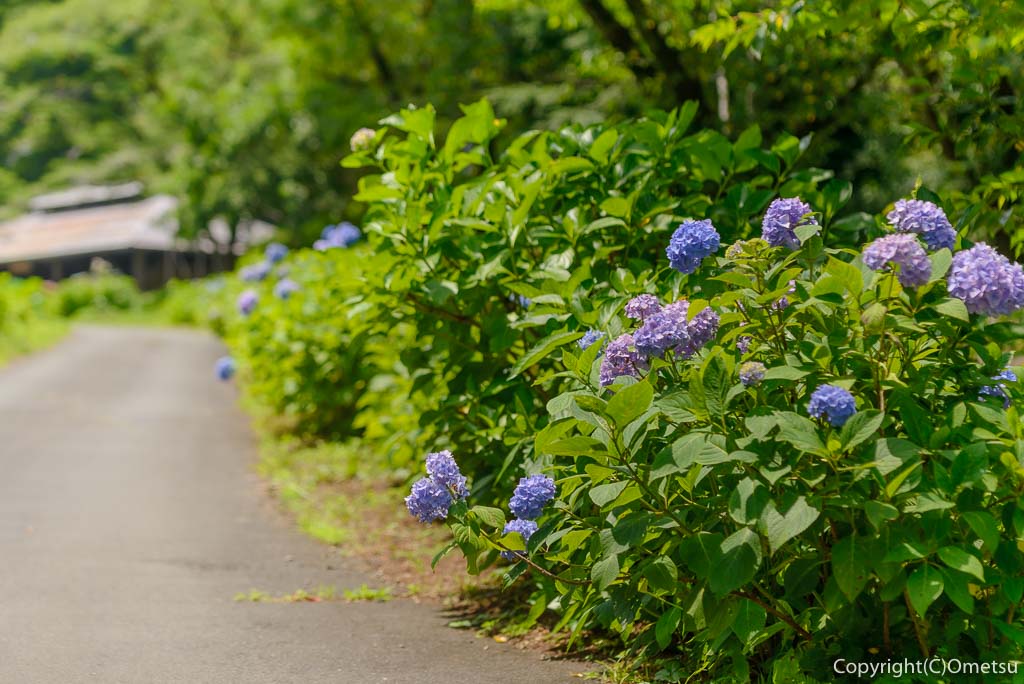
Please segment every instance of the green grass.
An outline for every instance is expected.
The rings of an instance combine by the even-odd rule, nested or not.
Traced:
[[[364,583],[358,588],[343,590],[340,597],[336,588],[332,585],[322,585],[311,591],[299,589],[291,593],[277,596],[255,588],[235,595],[234,601],[239,602],[264,603],[292,603],[333,601],[358,602],[364,601],[387,602],[393,598],[391,588],[372,588]]]

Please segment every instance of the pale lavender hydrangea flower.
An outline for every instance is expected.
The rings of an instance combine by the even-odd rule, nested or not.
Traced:
[[[265,261],[263,261],[241,268],[238,273],[240,279],[245,282],[259,282],[265,279],[271,271],[271,264]]]
[[[794,198],[780,198],[773,201],[768,208],[762,222],[762,238],[773,247],[784,246],[790,249],[798,249],[801,243],[795,232],[796,227],[808,225],[819,225],[816,218],[808,215],[812,212],[811,206],[796,197]]]
[[[688,300],[679,300],[664,306],[661,310],[645,319],[643,324],[634,335],[634,339],[637,351],[646,356],[661,356],[668,350],[685,345],[689,340],[689,328],[687,322],[689,304]]]
[[[530,537],[537,531],[538,525],[535,521],[529,520],[513,519],[506,523],[503,530],[503,534],[518,533],[522,537],[524,544],[529,541]],[[526,551],[501,551],[501,557],[510,561],[515,561],[526,556]]]
[[[931,263],[925,250],[914,233],[898,233],[879,238],[866,247],[863,253],[863,261],[871,270],[879,271],[894,263],[900,267],[897,276],[900,283],[907,288],[920,287],[928,283],[931,276]]]
[[[441,486],[446,488],[459,498],[465,498],[468,494],[466,479],[462,474],[449,449],[439,452],[428,453],[426,460],[426,470],[431,479]]]
[[[970,249],[959,252],[954,255],[947,279],[947,288],[950,295],[964,301],[969,312],[991,316],[1006,315],[1024,307],[1024,271],[1020,264],[1011,263],[1006,257],[984,243],[979,243]]]
[[[258,295],[253,289],[249,289],[242,292],[239,296],[237,302],[238,311],[244,316],[250,315],[255,309],[258,303]]]
[[[410,513],[425,523],[446,518],[452,504],[457,500],[468,498],[468,490],[465,477],[463,477],[450,451],[429,453],[426,458],[426,468],[428,476],[417,481],[413,486],[410,495],[404,499]]]
[[[593,329],[590,329],[585,333],[583,337],[577,340],[577,346],[582,350],[586,350],[591,346],[604,338],[604,333]]]
[[[627,317],[643,322],[647,318],[661,310],[661,306],[658,300],[654,295],[646,294],[642,294],[630,300],[625,307],[625,313]]]
[[[645,358],[636,351],[633,336],[627,333],[622,335],[610,342],[605,350],[600,369],[600,382],[602,386],[610,385],[616,378],[624,376],[639,377],[640,370],[646,370],[647,366]]]
[[[833,427],[842,427],[856,411],[855,400],[851,393],[845,389],[835,385],[825,384],[818,387],[812,395],[808,407],[809,414],[816,418],[826,418]]]
[[[289,250],[284,244],[274,242],[267,245],[265,249],[265,257],[267,262],[271,264],[276,264],[283,260],[287,255]]]
[[[752,336],[739,336],[736,341],[736,347],[740,354],[746,354],[749,350],[750,345],[752,341]]]
[[[423,523],[427,523],[437,520],[444,520],[447,516],[453,501],[452,496],[449,491],[435,482],[430,478],[422,478],[412,485],[411,494],[404,499],[410,513]]]
[[[956,233],[942,209],[933,203],[923,200],[912,199],[895,201],[894,209],[887,214],[886,218],[897,231],[903,233],[915,233],[920,235],[930,249],[934,251],[945,247],[951,250],[954,248]]]
[[[372,129],[364,127],[359,129],[351,136],[350,143],[351,150],[354,152],[369,149],[376,137],[376,131]]]
[[[719,329],[720,319],[717,313],[711,308],[707,307],[694,316],[688,323],[688,341],[676,349],[685,359],[690,357],[713,340]]]
[[[313,246],[315,250],[322,251],[337,248],[347,248],[358,242],[362,235],[361,231],[354,224],[344,221],[337,225],[329,225],[324,228],[321,234],[321,239],[317,240]]]
[[[295,281],[288,278],[283,278],[274,285],[274,295],[278,298],[284,300],[289,299],[291,295],[300,290],[300,286]]]
[[[666,252],[672,268],[684,274],[690,274],[696,271],[703,259],[718,251],[721,245],[720,236],[709,219],[696,221],[689,220],[682,223],[673,234]]]
[[[510,509],[515,516],[524,520],[532,520],[539,517],[545,505],[553,499],[556,491],[555,484],[552,478],[542,475],[533,475],[528,477],[521,478],[515,489],[509,505]]]
[[[765,376],[766,368],[763,363],[755,361],[750,361],[740,365],[738,373],[741,382],[745,387],[755,386],[764,380]]]

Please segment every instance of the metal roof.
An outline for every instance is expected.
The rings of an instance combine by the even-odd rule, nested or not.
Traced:
[[[144,187],[142,183],[137,181],[114,185],[99,186],[95,185],[86,185],[41,195],[32,198],[28,204],[30,210],[34,212],[43,211],[53,211],[116,202],[120,202],[141,197]]]
[[[138,201],[51,212],[33,212],[0,224],[0,264],[91,254],[127,249],[175,250],[184,247],[184,242],[176,239],[177,225],[173,215],[178,202],[174,197],[158,195]]]

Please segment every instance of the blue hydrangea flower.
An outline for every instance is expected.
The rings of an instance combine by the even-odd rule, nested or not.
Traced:
[[[410,495],[404,499],[410,513],[425,523],[446,518],[452,504],[457,500],[468,498],[468,490],[465,477],[463,477],[450,451],[429,453],[426,458],[426,468],[428,476],[417,481],[413,486]]]
[[[808,407],[809,414],[814,417],[827,419],[834,427],[842,427],[856,411],[855,399],[849,391],[836,385],[825,384],[818,387],[812,395]]]
[[[955,242],[956,234],[944,212],[941,208],[930,202],[916,199],[895,201],[893,210],[888,213],[886,217],[889,222],[898,232],[919,234],[930,249],[934,251],[944,247],[953,250]]]
[[[248,316],[254,311],[258,302],[258,295],[253,289],[249,289],[242,292],[237,299],[237,310],[244,316]]]
[[[264,280],[271,272],[271,264],[265,261],[263,261],[244,267],[239,270],[239,278],[245,282],[259,282]]]
[[[1005,383],[999,383],[995,385],[982,387],[979,392],[979,399],[983,400],[987,397],[993,397],[1002,400],[1004,409],[1011,405],[1011,400],[1006,387]],[[1005,369],[991,379],[996,380],[1001,380],[1011,382],[1017,382],[1017,375],[1008,369]]]
[[[685,300],[679,300],[663,307],[657,312],[646,318],[643,324],[633,337],[638,352],[646,356],[661,356],[670,349],[686,345],[689,340],[688,312],[689,302]]]
[[[532,305],[532,300],[522,295],[509,295],[509,300],[520,307],[524,309],[529,309]]]
[[[434,482],[450,491],[458,498],[465,498],[469,494],[466,484],[466,479],[462,474],[450,451],[446,450],[439,452],[429,453],[426,458],[426,470],[429,476]]]
[[[783,296],[773,302],[772,302],[770,306],[771,310],[779,312],[785,310],[790,304],[789,300],[787,296],[783,295]]]
[[[740,354],[746,354],[749,350],[750,345],[752,341],[752,336],[738,336],[736,343],[736,347]]]
[[[625,307],[625,312],[626,316],[632,319],[642,321],[661,310],[661,306],[658,300],[654,295],[646,294],[642,294],[630,300]]]
[[[640,371],[646,370],[648,366],[644,357],[636,351],[633,336],[629,334],[624,334],[609,343],[605,350],[600,369],[600,382],[602,386],[610,385],[616,378],[624,376],[639,377]]]
[[[586,332],[584,336],[577,341],[577,346],[582,350],[586,350],[591,346],[604,338],[604,333],[593,329],[591,329]]]
[[[231,379],[235,373],[236,369],[235,363],[232,357],[228,356],[223,356],[216,361],[215,368],[215,373],[217,378],[222,381],[226,381]]]
[[[268,244],[265,250],[265,257],[268,263],[273,264],[277,264],[285,258],[289,251],[287,247],[280,243],[274,242],[269,244]]]
[[[428,477],[418,480],[412,487],[411,494],[404,499],[410,513],[423,523],[427,523],[437,520],[444,520],[447,516],[454,499],[449,491]]]
[[[711,308],[707,307],[694,316],[688,323],[688,338],[686,342],[675,350],[685,358],[689,358],[713,340],[719,330],[720,319],[717,313]]]
[[[503,534],[519,533],[525,544],[538,529],[538,524],[532,520],[513,519],[507,522],[503,530]],[[501,557],[510,561],[515,561],[526,555],[526,551],[501,551]]]
[[[720,236],[709,219],[696,221],[689,220],[682,223],[673,234],[666,251],[671,267],[684,274],[690,274],[696,271],[703,259],[718,251],[721,245]]]
[[[300,286],[294,281],[289,278],[283,278],[275,284],[274,291],[274,295],[280,299],[287,300],[291,295],[300,290]]]
[[[984,243],[979,243],[970,249],[954,254],[947,280],[947,288],[950,295],[964,301],[969,312],[992,316],[1007,315],[1024,307],[1024,271],[1020,264],[1011,263],[1006,257]]]
[[[899,265],[898,280],[906,288],[920,287],[927,284],[931,276],[931,263],[925,250],[914,233],[898,233],[879,238],[866,247],[863,253],[863,261],[871,270],[879,271],[891,264]]]
[[[525,520],[532,520],[539,517],[545,505],[555,497],[555,484],[552,478],[542,475],[533,475],[528,477],[521,478],[515,489],[509,505],[512,512],[516,517]]]
[[[790,249],[798,249],[801,243],[795,232],[796,228],[807,225],[819,225],[816,218],[810,215],[812,211],[811,206],[797,197],[792,198],[780,198],[775,200],[769,205],[762,222],[762,238],[773,247],[784,246]]]
[[[755,386],[764,380],[765,376],[766,368],[763,363],[755,361],[749,361],[740,365],[738,373],[741,382],[745,387]]]
[[[324,228],[321,234],[321,238],[314,243],[313,248],[319,251],[325,251],[329,249],[350,247],[361,239],[362,234],[358,227],[349,222],[345,221],[337,225],[329,225]]]

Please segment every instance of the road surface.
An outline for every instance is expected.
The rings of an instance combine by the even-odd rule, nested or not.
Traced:
[[[341,590],[372,581],[345,567],[337,552],[301,535],[266,496],[253,470],[256,448],[246,419],[236,407],[234,388],[213,380],[213,362],[223,352],[216,340],[202,333],[180,330],[80,327],[58,347],[0,369],[0,682],[17,684],[90,682],[109,683],[351,683],[538,684],[574,681],[580,664],[541,660],[541,656],[445,627],[446,619],[435,608],[400,599],[385,603],[236,603],[236,593],[257,589],[277,596],[330,584]]]

